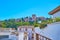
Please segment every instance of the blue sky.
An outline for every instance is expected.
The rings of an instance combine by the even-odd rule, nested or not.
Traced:
[[[49,12],[55,8],[60,5],[60,1],[58,0],[0,0],[0,20],[2,20],[12,18],[19,18],[23,17],[30,16],[33,14],[37,14],[35,15],[40,16],[49,17],[48,12]]]

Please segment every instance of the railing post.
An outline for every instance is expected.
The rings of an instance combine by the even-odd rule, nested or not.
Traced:
[[[27,36],[29,35],[25,32],[24,33],[24,40],[28,40]]]
[[[36,40],[39,40],[39,34],[36,34]]]
[[[32,40],[34,40],[34,33],[32,33]]]
[[[51,39],[41,35],[37,34],[36,35],[36,40],[51,40]]]

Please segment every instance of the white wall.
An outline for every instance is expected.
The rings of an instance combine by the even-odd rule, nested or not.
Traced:
[[[0,35],[10,35],[10,32],[0,32]]]
[[[58,17],[60,17],[60,11],[57,12],[51,16],[53,16],[53,18]]]
[[[24,40],[24,33],[19,33],[19,40]]]

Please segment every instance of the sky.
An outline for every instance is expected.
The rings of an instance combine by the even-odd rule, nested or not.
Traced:
[[[14,19],[19,18],[29,16],[31,17],[32,14],[37,14],[35,15],[40,17],[41,16],[47,17],[51,17],[48,15],[49,12],[55,8],[60,5],[60,1],[58,0],[0,0],[0,20],[11,19],[12,18],[16,18]]]

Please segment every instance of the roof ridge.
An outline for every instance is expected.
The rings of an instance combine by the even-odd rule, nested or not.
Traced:
[[[52,15],[58,11],[60,10],[60,5],[54,9],[48,13],[48,14]]]

